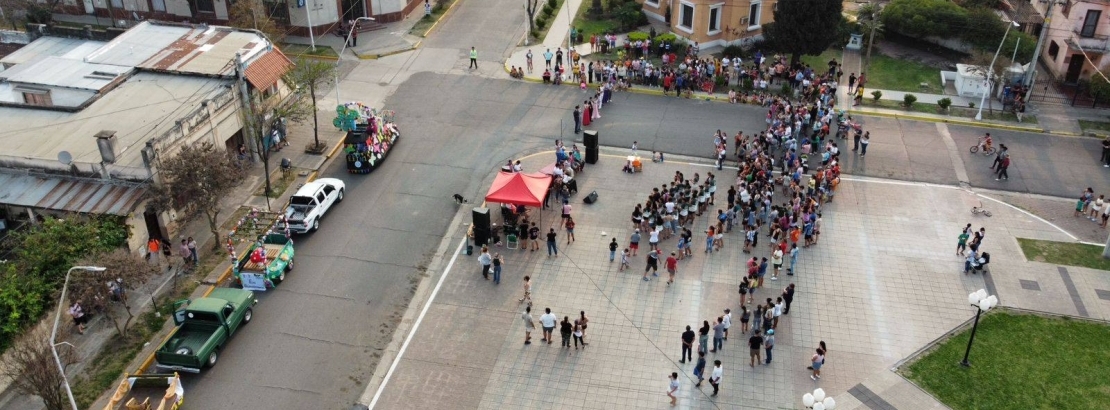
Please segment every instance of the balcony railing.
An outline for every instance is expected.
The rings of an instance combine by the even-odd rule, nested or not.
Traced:
[[[1089,36],[1084,36],[1082,32],[1082,26],[1076,26],[1073,28],[1073,32],[1068,41],[1069,45],[1074,48],[1081,49],[1085,51],[1100,53],[1106,53],[1110,52],[1110,36],[1096,34]]]

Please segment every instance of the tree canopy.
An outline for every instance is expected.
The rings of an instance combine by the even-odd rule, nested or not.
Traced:
[[[889,29],[901,34],[912,37],[941,36],[951,36],[963,31],[967,23],[968,11],[956,4],[946,0],[894,0],[883,9],[881,15],[882,23]]]
[[[778,50],[791,54],[791,62],[795,63],[800,60],[801,55],[819,55],[837,41],[839,28],[843,19],[842,12],[843,6],[840,0],[780,0],[774,15],[774,22],[763,26],[764,34],[770,44]]]
[[[161,210],[178,209],[184,211],[186,221],[194,220],[202,215],[207,217],[209,227],[215,238],[221,237],[218,227],[217,218],[221,210],[220,201],[239,185],[244,175],[243,169],[237,164],[232,162],[226,150],[221,147],[217,148],[213,143],[207,141],[194,145],[184,145],[178,154],[161,160],[157,168],[162,178],[162,183],[152,186],[148,191],[148,195],[154,208]],[[217,247],[220,240],[215,240]]]

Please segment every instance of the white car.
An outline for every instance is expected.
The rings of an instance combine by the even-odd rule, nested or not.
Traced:
[[[341,180],[330,178],[320,178],[306,184],[299,189],[291,198],[285,212],[285,216],[288,222],[290,231],[301,234],[318,230],[322,218],[331,207],[342,200],[344,195],[345,185]]]

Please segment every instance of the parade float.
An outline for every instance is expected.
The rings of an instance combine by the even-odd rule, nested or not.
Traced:
[[[377,110],[358,102],[351,102],[337,107],[337,116],[333,122],[336,127],[347,132],[343,147],[347,162],[348,173],[361,174],[370,173],[382,163],[400,137],[399,131],[393,120],[394,112],[390,110]]]

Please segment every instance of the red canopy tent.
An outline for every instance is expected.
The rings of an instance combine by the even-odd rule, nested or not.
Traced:
[[[541,173],[514,173],[500,172],[492,184],[485,198],[486,202],[491,202],[537,207],[541,206],[546,192],[552,181],[552,177]]]

